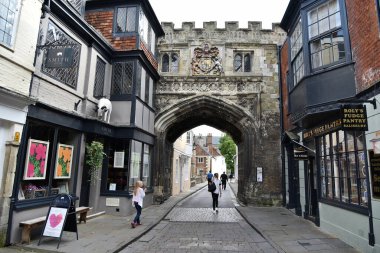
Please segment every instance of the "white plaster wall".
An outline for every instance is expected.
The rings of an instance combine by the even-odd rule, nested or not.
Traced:
[[[31,74],[34,70],[33,64],[34,58],[38,35],[39,24],[41,13],[42,0],[29,0],[27,1],[21,1],[21,6],[18,20],[14,44],[10,49],[6,46],[0,46],[0,86],[6,87],[8,89],[27,95],[29,94],[29,89],[31,77]]]
[[[378,244],[374,247],[369,246],[368,242],[369,224],[369,219],[367,215],[363,215],[329,205],[319,203],[320,217],[320,228],[325,231],[336,236],[343,241],[364,253],[371,253],[380,252],[380,248]]]

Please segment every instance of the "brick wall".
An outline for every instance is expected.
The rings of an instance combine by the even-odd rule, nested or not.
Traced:
[[[119,51],[123,51],[132,50],[136,49],[136,40],[137,40],[136,36],[124,37],[113,37],[112,33],[113,29],[113,19],[114,15],[113,10],[107,10],[103,11],[92,11],[85,14],[85,20],[101,33],[106,40],[113,46],[115,50]]]
[[[282,47],[280,52],[281,56],[281,76],[282,88],[281,86],[282,91],[282,95],[283,103],[282,101],[283,107],[282,105],[283,113],[283,126],[285,130],[290,130],[292,127],[289,116],[288,90],[287,85],[288,87],[287,80],[287,72],[289,71],[288,60],[288,51],[289,45],[287,40]]]
[[[380,54],[380,42],[379,37],[380,31],[379,26],[378,15],[376,7],[375,0],[346,0],[347,13],[348,19],[348,24],[351,43],[351,47],[353,59],[356,62],[355,67],[355,71],[357,86],[357,92],[360,92],[370,87],[380,80],[380,61],[377,59]]]
[[[85,13],[85,20],[101,33],[106,40],[110,42],[114,49],[118,51],[125,51],[138,49],[137,44],[136,46],[137,40],[137,36],[121,37],[113,37],[113,22],[114,14],[113,10],[106,10],[98,11],[93,11]],[[147,48],[143,42],[140,42],[139,48],[143,50],[143,51],[154,68],[157,70],[158,64],[154,56]]]

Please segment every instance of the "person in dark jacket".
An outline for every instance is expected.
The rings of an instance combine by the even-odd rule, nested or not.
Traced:
[[[226,188],[226,184],[228,180],[228,177],[225,173],[224,171],[222,175],[221,173],[221,178],[220,176],[222,184],[222,189],[225,190]]]

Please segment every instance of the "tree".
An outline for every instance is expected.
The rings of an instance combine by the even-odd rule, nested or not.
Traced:
[[[234,157],[236,154],[236,145],[232,138],[228,135],[224,135],[226,136],[221,137],[219,143],[219,149],[221,152],[221,153],[225,158],[226,163],[227,167],[227,170],[230,170],[233,175],[234,171]]]

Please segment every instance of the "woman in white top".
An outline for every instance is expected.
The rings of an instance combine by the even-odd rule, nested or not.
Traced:
[[[213,207],[213,213],[219,212],[218,211],[218,200],[219,194],[221,197],[221,181],[217,178],[219,177],[218,173],[215,173],[213,179],[214,184],[216,185],[216,188],[213,193],[212,191]]]
[[[138,225],[141,225],[140,220],[140,216],[142,211],[143,203],[143,198],[145,197],[145,193],[146,189],[144,188],[143,190],[143,182],[141,181],[136,181],[133,192],[132,204],[136,209],[137,212],[135,217],[132,223],[131,224],[132,228],[134,228]]]

